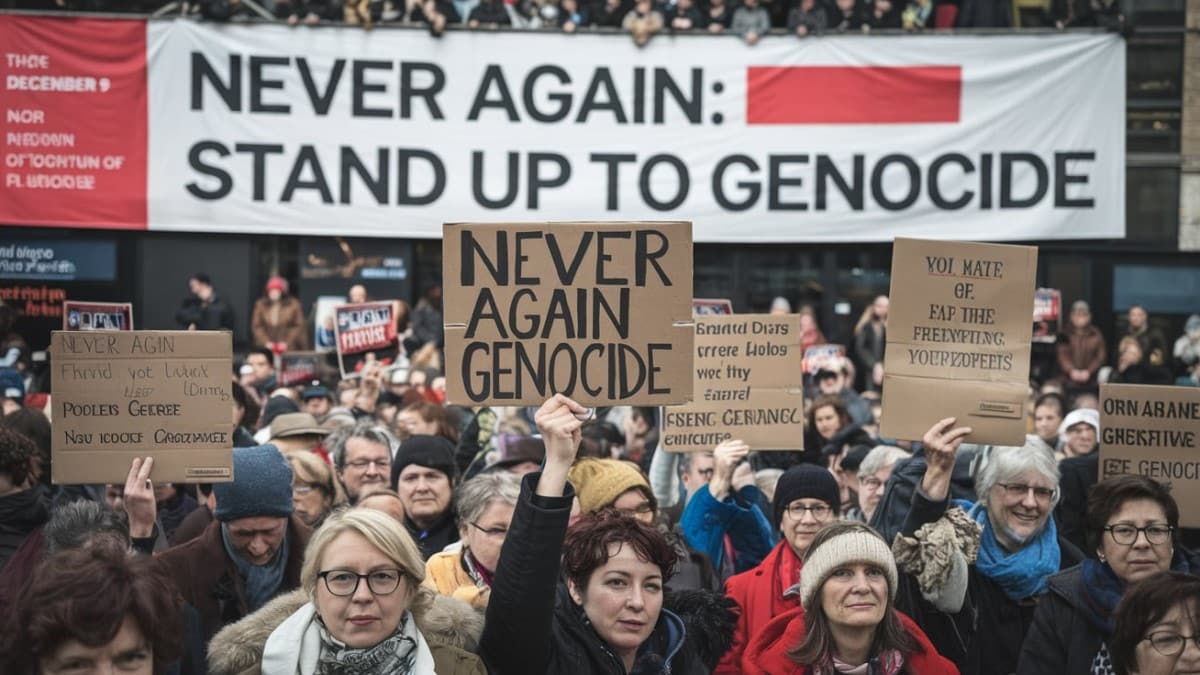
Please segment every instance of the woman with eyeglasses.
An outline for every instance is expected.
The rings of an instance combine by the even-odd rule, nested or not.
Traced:
[[[293,502],[296,515],[315,531],[321,525],[332,510],[346,502],[344,490],[336,479],[332,468],[317,455],[307,450],[290,451],[285,455],[293,471]]]
[[[1178,540],[1179,507],[1165,485],[1141,475],[1124,475],[1110,478],[1094,486],[1089,496],[1087,514],[1087,538],[1097,554],[1079,565],[1052,576],[1047,581],[1048,593],[1040,600],[1033,624],[1022,651],[1019,672],[1023,674],[1112,673],[1111,642],[1117,624],[1115,614],[1118,603],[1132,585],[1156,574],[1170,570],[1188,574],[1199,568]]]
[[[1200,578],[1182,572],[1160,572],[1140,581],[1121,600],[1114,615],[1115,628],[1111,642],[1112,671],[1117,675],[1167,675],[1200,673]]]
[[[445,598],[420,585],[426,575],[419,550],[403,526],[384,513],[368,509],[352,509],[333,514],[310,540],[301,574],[302,589],[273,601],[251,616],[222,630],[209,645],[210,674],[240,673],[260,665],[262,675],[349,675],[386,673],[398,675],[482,675],[487,672],[479,658],[462,647],[472,647],[481,629],[477,613],[464,603]]]
[[[1008,675],[1019,672],[1018,658],[1048,576],[1082,562],[1083,554],[1058,534],[1052,514],[1059,497],[1059,472],[1054,456],[1034,446],[994,447],[978,459],[975,469],[976,503],[950,499],[950,484],[958,449],[972,428],[955,426],[955,418],[946,418],[933,425],[923,438],[926,469],[900,533],[911,539],[921,527],[943,519],[951,507],[960,507],[981,530],[976,560],[972,562],[956,554],[938,583],[931,584],[908,567],[902,577],[897,607],[924,629],[939,653],[953,660],[962,672],[977,675]]]
[[[740,611],[731,649],[723,656],[715,672],[720,674],[733,675],[752,671],[757,654],[748,651],[748,645],[775,617],[801,606],[799,593],[794,589],[802,577],[802,561],[819,529],[838,519],[840,506],[839,485],[831,472],[814,464],[802,463],[787,469],[778,480],[773,501],[773,523],[782,535],[781,540],[756,568],[731,577],[726,583],[726,595],[738,605]]]
[[[457,487],[454,500],[456,507],[461,546],[456,549],[435,553],[426,563],[425,586],[441,594],[460,599],[479,609],[486,608],[501,549],[506,538],[520,492],[520,476],[504,471],[481,473]]]

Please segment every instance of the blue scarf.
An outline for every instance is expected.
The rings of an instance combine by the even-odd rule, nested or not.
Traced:
[[[1085,614],[1087,619],[1106,639],[1110,638],[1115,629],[1113,614],[1125,590],[1125,584],[1113,571],[1109,565],[1088,557],[1080,564],[1082,579],[1079,589],[1079,597],[1083,606],[1091,610]],[[1175,571],[1190,572],[1190,566],[1181,550],[1176,550],[1170,568]]]
[[[244,582],[247,604],[249,612],[254,612],[276,595],[282,584],[288,557],[289,544],[286,530],[281,544],[274,557],[266,565],[255,565],[245,560],[231,544],[225,525],[221,524],[221,532],[225,550],[233,561]]]
[[[956,499],[955,504],[962,506],[969,516],[982,525],[982,534],[976,567],[983,575],[999,585],[1011,600],[1020,601],[1046,590],[1046,577],[1060,570],[1061,553],[1058,545],[1056,527],[1052,516],[1048,518],[1042,530],[1016,553],[1010,553],[1001,546],[996,536],[986,510],[982,505]]]

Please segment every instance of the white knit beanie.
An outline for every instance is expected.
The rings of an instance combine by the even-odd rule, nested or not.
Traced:
[[[898,574],[893,554],[881,537],[864,531],[850,531],[833,537],[825,541],[805,556],[800,575],[799,591],[804,610],[810,610],[814,598],[828,577],[837,569],[851,563],[867,563],[877,566],[884,571],[888,581],[890,597],[894,600],[897,592]]]

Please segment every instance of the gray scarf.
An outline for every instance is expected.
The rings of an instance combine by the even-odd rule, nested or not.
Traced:
[[[250,612],[254,612],[275,596],[282,585],[289,549],[289,542],[286,530],[281,544],[274,557],[265,565],[255,565],[245,560],[232,545],[228,537],[226,526],[222,523],[221,532],[226,551],[235,564],[239,574],[244,579],[247,604]]]
[[[351,648],[332,637],[322,622],[319,622],[321,649],[316,671],[317,675],[365,675],[370,674],[411,675],[414,670],[417,642],[410,628],[411,616],[407,611],[400,625],[393,634],[375,646],[366,648]]]

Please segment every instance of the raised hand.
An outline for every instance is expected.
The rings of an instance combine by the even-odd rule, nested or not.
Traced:
[[[956,419],[952,417],[943,419],[936,423],[927,431],[922,440],[927,464],[927,468],[922,483],[922,489],[931,500],[938,501],[945,499],[949,492],[949,486],[955,464],[957,450],[966,438],[973,430],[969,427],[954,427]]]
[[[713,450],[714,464],[713,475],[709,483],[709,490],[715,500],[721,501],[728,496],[735,466],[750,452],[750,446],[740,440],[731,439],[721,443]]]
[[[144,538],[152,535],[157,513],[157,509],[153,485],[149,477],[153,467],[153,457],[133,459],[124,490],[123,504],[129,520],[129,530],[131,538]]]
[[[535,422],[542,434],[546,449],[546,461],[537,488],[537,494],[544,496],[563,496],[567,472],[574,461],[582,438],[581,430],[583,423],[587,418],[588,409],[562,394],[558,394],[544,402],[535,415]]]

